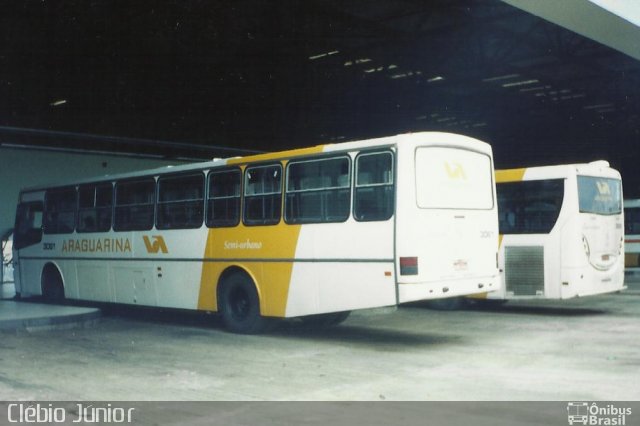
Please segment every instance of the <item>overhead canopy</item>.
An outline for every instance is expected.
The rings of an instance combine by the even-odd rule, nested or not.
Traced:
[[[628,55],[640,61],[640,3],[636,0],[558,0],[502,0],[507,3],[603,44]]]

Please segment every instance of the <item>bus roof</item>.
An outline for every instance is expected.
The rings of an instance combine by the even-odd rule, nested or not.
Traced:
[[[523,180],[537,180],[544,179],[565,178],[572,175],[589,175],[607,177],[620,179],[620,173],[615,169],[611,168],[608,162],[603,160],[599,160],[588,163],[578,163],[520,168],[495,170],[496,182],[515,182]]]
[[[489,144],[467,136],[457,134],[441,132],[417,132],[373,139],[345,142],[334,144],[322,144],[316,146],[268,153],[264,153],[242,157],[235,157],[198,162],[174,166],[167,166],[130,172],[97,176],[52,184],[40,185],[22,189],[21,192],[31,192],[40,191],[51,188],[90,183],[106,182],[123,179],[127,179],[146,176],[153,176],[171,173],[179,173],[233,165],[242,165],[250,163],[257,163],[309,156],[322,153],[335,152],[346,152],[359,149],[392,146],[400,142],[407,144],[429,141],[433,143],[435,138],[441,142],[454,142],[464,145],[473,144],[477,148],[481,147],[488,152],[492,152]]]

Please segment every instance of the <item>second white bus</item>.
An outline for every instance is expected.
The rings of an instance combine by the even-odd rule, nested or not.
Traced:
[[[620,174],[605,161],[596,161],[592,163],[523,168],[496,171],[500,234],[499,264],[503,285],[496,292],[475,296],[492,300],[523,299],[564,299],[619,291],[624,288],[624,218],[622,208],[622,187]]]

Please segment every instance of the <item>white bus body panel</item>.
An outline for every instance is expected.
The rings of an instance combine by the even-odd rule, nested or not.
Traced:
[[[450,168],[446,170],[446,164],[440,164],[440,177],[430,176],[433,184],[444,189],[448,185],[465,187],[479,177],[474,173],[484,173],[489,176],[484,189],[485,202],[480,209],[466,209],[463,204],[454,208],[420,207],[422,194],[416,194],[416,188],[423,184],[417,180],[425,173],[415,173],[416,167],[411,168],[411,172],[399,173],[397,186],[396,249],[396,270],[398,274],[398,303],[420,300],[467,295],[481,290],[490,291],[497,289],[499,282],[496,262],[498,227],[490,146],[485,146],[486,151],[478,152],[477,141],[463,136],[440,134],[441,139],[435,138],[418,143],[408,149],[403,149],[402,140],[399,141],[398,160],[399,164],[415,164],[421,157],[420,149],[429,150],[432,146],[445,143],[454,143],[455,147],[447,147]],[[418,257],[418,275],[400,275],[400,261],[401,257]],[[480,158],[487,158],[481,162],[486,166],[485,170],[477,169],[475,162]]]
[[[395,282],[393,272],[393,219],[383,222],[357,222],[350,218],[346,227],[344,223],[334,224],[314,224],[301,226],[295,258],[299,260],[294,263],[289,292],[287,307],[287,316],[305,315],[309,312],[331,312],[391,305],[395,304]]]

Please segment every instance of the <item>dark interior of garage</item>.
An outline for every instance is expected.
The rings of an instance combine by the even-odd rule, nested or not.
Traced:
[[[640,196],[640,177],[636,166],[640,159],[640,64],[634,58],[497,0],[377,1],[347,0],[277,1],[245,0],[233,2],[186,1],[121,3],[101,1],[79,2],[23,1],[5,5],[0,20],[3,43],[0,52],[0,134],[1,144],[159,154],[169,157],[206,158],[313,145],[428,130],[448,131],[476,137],[492,144],[497,168],[590,161],[604,158],[622,172],[627,197]]]

